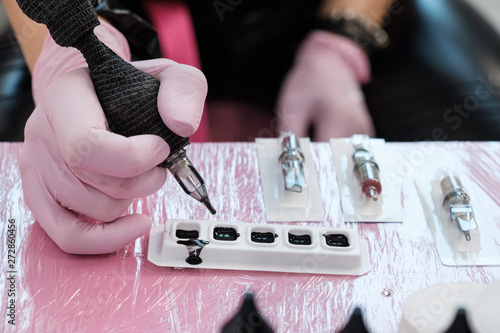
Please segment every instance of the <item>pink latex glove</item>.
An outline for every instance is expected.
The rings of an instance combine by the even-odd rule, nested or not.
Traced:
[[[325,141],[333,137],[348,137],[354,134],[363,134],[374,135],[374,128],[369,114],[366,107],[360,85],[368,82],[370,78],[370,66],[366,55],[355,43],[344,37],[324,31],[315,30],[308,35],[299,48],[293,67],[284,80],[278,101],[278,121],[280,130],[289,130],[300,136],[307,136],[309,128],[313,127],[316,141]]]
[[[151,219],[145,215],[122,215],[135,198],[151,195],[164,185],[167,170],[156,166],[167,158],[171,149],[164,140],[155,135],[141,135],[128,138],[109,132],[104,114],[95,93],[88,69],[78,68],[63,74],[56,70],[58,66],[37,64],[33,80],[38,84],[36,91],[37,105],[25,128],[25,141],[21,151],[19,161],[25,199],[34,216],[50,237],[64,251],[77,254],[96,254],[114,252],[150,230]],[[207,91],[206,79],[198,69],[163,59],[133,63],[138,68],[155,76],[160,82],[158,101],[159,112],[167,126],[178,135],[190,136],[198,127]],[[46,44],[41,59],[56,61],[70,70],[68,63],[76,65],[83,62],[72,49],[62,49],[50,40]],[[44,74],[58,76],[51,81],[37,76]],[[52,54],[57,59],[47,59],[47,54]]]

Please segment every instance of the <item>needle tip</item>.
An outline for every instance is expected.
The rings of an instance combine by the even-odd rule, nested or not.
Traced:
[[[379,193],[379,191],[373,186],[368,186],[365,190],[365,194],[374,201],[378,201]]]
[[[208,198],[209,197],[204,197],[202,201],[203,204],[205,205],[212,215],[215,215],[217,211],[215,210],[210,201]]]

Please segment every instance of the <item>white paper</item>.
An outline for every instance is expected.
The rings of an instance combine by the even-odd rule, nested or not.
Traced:
[[[305,185],[300,193],[293,192],[284,190],[284,184],[281,166],[279,159],[281,152],[281,140],[274,138],[256,138],[261,179],[267,220],[279,222],[320,222],[324,221],[324,212],[321,195],[317,179],[317,175],[311,150],[309,138],[300,138],[299,140],[302,152],[305,158],[304,167],[304,171]]]

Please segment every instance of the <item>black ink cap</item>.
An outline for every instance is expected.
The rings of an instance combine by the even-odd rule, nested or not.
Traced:
[[[347,324],[343,329],[338,332],[340,333],[369,333],[369,332],[364,323],[362,310],[358,307],[356,307],[353,312]]]
[[[469,327],[466,316],[466,311],[463,309],[459,309],[455,318],[455,319],[451,325],[445,333],[472,333]]]
[[[237,314],[224,325],[221,332],[224,333],[273,333],[272,329],[267,323],[260,315],[258,310],[254,302],[254,298],[252,293],[247,293],[244,298],[242,305]]]

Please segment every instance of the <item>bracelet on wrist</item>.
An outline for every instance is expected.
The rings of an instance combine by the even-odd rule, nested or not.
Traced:
[[[363,16],[356,13],[353,9],[347,8],[337,8],[332,10],[329,16],[318,21],[316,27],[321,30],[325,30],[334,33],[342,35],[352,40],[368,53],[377,50],[383,49],[389,45],[389,38],[386,31],[377,23]]]

